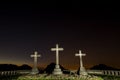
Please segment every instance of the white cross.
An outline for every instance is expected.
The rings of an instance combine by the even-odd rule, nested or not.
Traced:
[[[56,51],[56,65],[59,65],[59,51],[63,51],[64,49],[63,48],[59,48],[58,44],[56,44],[56,48],[51,48],[51,51]]]
[[[34,57],[34,68],[37,68],[37,58],[42,56],[37,54],[39,53],[36,51],[33,53],[35,54],[30,56],[33,57]]]
[[[79,55],[78,53],[74,55],[76,56],[80,56],[80,67],[83,67],[82,56],[86,56],[86,54],[82,54],[80,49],[79,51]]]

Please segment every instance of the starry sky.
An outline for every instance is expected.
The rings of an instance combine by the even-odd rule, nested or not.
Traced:
[[[57,44],[59,44],[59,46],[65,48],[63,49],[65,50],[60,52],[60,64],[64,66],[66,68],[73,69],[77,69],[79,66],[79,57],[75,57],[75,53],[78,53],[79,50],[82,50],[83,53],[86,53],[86,55],[83,59],[84,66],[88,68],[94,65],[99,64],[104,64],[115,67],[120,68],[120,57],[120,27],[119,29],[120,23],[120,18],[118,9],[110,6],[108,6],[112,4],[108,4],[105,6],[106,4],[96,4],[99,6],[93,6],[89,5],[85,6],[81,5],[77,2],[66,3],[54,2],[48,1],[50,2],[41,2],[37,4],[30,3],[26,4],[25,3],[7,4],[0,4],[0,64],[18,64],[16,65],[28,64],[32,66],[33,62],[33,59],[29,56],[35,52],[33,51],[38,51],[38,52],[42,57],[38,59],[38,66],[43,67],[45,67],[52,62],[55,62],[55,52],[52,52],[49,50]]]

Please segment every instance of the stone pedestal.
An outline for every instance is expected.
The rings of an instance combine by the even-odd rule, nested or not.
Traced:
[[[88,75],[84,67],[80,67],[80,75]]]
[[[36,68],[33,68],[31,74],[38,74],[39,72],[40,71]]]
[[[59,65],[56,65],[54,70],[53,73],[55,75],[59,75],[63,74],[61,70]]]

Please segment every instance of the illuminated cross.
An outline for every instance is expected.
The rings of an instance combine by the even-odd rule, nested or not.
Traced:
[[[82,54],[81,51],[82,50],[79,50],[79,55],[78,53],[74,55],[76,56],[79,56],[80,58],[80,69],[79,74],[83,75],[87,75],[87,71],[86,73],[84,66],[83,68],[82,56],[86,56],[86,54]]]
[[[37,74],[38,73],[37,64],[37,58],[42,56],[37,54],[39,53],[36,51],[33,53],[35,54],[30,56],[34,58],[34,66],[32,70],[33,75],[34,74]]]
[[[82,50],[79,50],[79,54],[75,54],[75,56],[80,56],[80,67],[83,67],[82,56],[86,56],[86,54],[82,54],[81,51]]]
[[[56,48],[51,48],[51,51],[56,51],[56,65],[59,65],[59,51],[63,51],[64,49],[63,48],[59,48],[58,44],[56,44]]]
[[[62,72],[59,65],[59,51],[63,51],[63,48],[59,48],[58,44],[56,44],[56,48],[51,48],[51,51],[56,51],[56,63],[53,73],[55,75],[61,75],[62,73]]]

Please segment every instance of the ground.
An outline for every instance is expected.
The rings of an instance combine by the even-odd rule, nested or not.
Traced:
[[[61,75],[57,76],[53,75],[41,74],[37,75],[29,75],[21,76],[16,80],[104,80],[100,77],[87,75],[87,76],[71,75]]]

